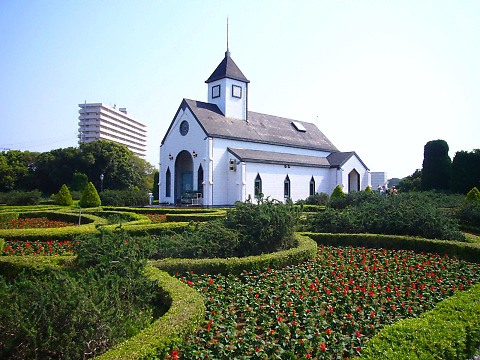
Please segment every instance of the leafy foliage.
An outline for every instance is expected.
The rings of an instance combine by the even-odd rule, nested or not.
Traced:
[[[88,184],[88,179],[87,175],[83,173],[75,172],[73,174],[70,187],[72,191],[78,191],[83,192],[86,187]]]
[[[101,202],[100,198],[96,189],[92,182],[89,182],[87,186],[82,194],[82,196],[79,202],[79,206],[83,208],[93,207],[97,207],[100,206]]]
[[[441,190],[448,190],[450,185],[451,165],[451,160],[448,154],[449,148],[447,142],[443,140],[433,140],[428,142],[424,147],[424,156],[422,172],[422,190],[429,190],[434,189]]]
[[[237,202],[235,208],[227,213],[227,217],[225,223],[228,228],[238,231],[242,241],[240,253],[251,255],[271,252],[283,248],[289,248],[292,244],[293,234],[298,224],[300,214],[298,208],[290,201],[286,204],[267,198],[259,197],[255,205],[250,199],[245,202]]]
[[[100,194],[101,203],[105,206],[141,206],[148,205],[149,199],[147,192],[139,189],[135,189],[133,190],[105,190],[102,192]]]
[[[0,193],[0,203],[4,203],[10,206],[19,206],[34,205],[38,205],[41,199],[41,195],[40,191],[36,190],[30,191],[18,191],[14,190],[7,193]]]
[[[97,236],[84,237],[78,244],[77,270],[45,270],[40,273],[23,272],[10,282],[1,276],[0,286],[0,358],[90,358],[103,352],[113,345],[134,335],[150,323],[161,309],[156,310],[153,306],[155,289],[152,283],[142,274],[145,263],[136,241],[128,241],[121,235],[104,233]]]
[[[70,206],[73,204],[73,200],[69,190],[65,183],[63,184],[59,191],[55,196],[55,204],[59,205]]]
[[[471,202],[475,202],[480,203],[480,191],[475,187],[474,187],[467,193],[466,200],[466,201]]]
[[[296,202],[298,203],[308,205],[315,205],[326,206],[328,203],[329,199],[329,195],[325,193],[316,193],[313,195],[311,195],[303,201]]]
[[[421,190],[421,184],[422,174],[421,170],[417,169],[413,174],[401,179],[398,185],[398,189],[402,192],[419,191]]]
[[[447,216],[434,202],[423,196],[419,198],[414,194],[401,194],[388,197],[379,195],[357,192],[345,198],[346,208],[338,210],[329,208],[313,217],[310,230],[316,232],[351,233],[367,233],[416,236],[431,238],[457,240],[464,240],[464,237],[458,229],[458,224]]]
[[[480,149],[476,149],[471,152],[463,151],[456,152],[452,162],[452,166],[451,183],[450,187],[452,192],[465,194],[473,187],[480,188]]]

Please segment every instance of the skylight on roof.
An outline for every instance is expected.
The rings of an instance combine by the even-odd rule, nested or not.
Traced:
[[[306,132],[306,128],[301,123],[296,121],[293,121],[291,122],[293,126],[294,126],[297,131],[302,132]]]

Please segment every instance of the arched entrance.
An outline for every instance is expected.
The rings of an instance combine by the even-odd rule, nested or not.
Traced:
[[[354,169],[349,173],[348,178],[348,191],[349,193],[353,191],[359,191],[360,189],[360,176],[358,172]]]
[[[188,151],[182,150],[177,156],[175,162],[175,171],[174,194],[176,203],[180,203],[183,195],[188,191],[194,190],[193,187],[193,159],[191,155]]]

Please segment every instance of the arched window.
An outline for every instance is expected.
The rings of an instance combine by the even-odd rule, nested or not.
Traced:
[[[255,179],[254,186],[254,194],[256,198],[260,196],[261,196],[262,192],[262,180],[259,174],[257,172],[257,175]]]
[[[311,196],[315,195],[316,191],[315,190],[315,180],[313,176],[312,177],[310,181],[309,188],[309,195]]]
[[[284,198],[290,198],[290,189],[291,191],[290,185],[291,187],[289,176],[287,175],[284,181]]]
[[[169,167],[168,167],[166,172],[165,189],[165,196],[167,197],[171,197],[171,173]]]
[[[202,165],[200,163],[197,174],[197,192],[204,194],[203,193],[203,189],[204,173]]]

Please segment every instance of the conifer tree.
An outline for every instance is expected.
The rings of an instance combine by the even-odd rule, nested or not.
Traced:
[[[59,191],[55,196],[55,202],[57,205],[70,206],[73,204],[73,200],[70,192],[66,184],[63,184]]]
[[[83,208],[93,207],[97,207],[100,206],[101,202],[99,195],[95,187],[92,182],[89,182],[87,186],[83,192],[81,198],[79,202],[79,206]]]

